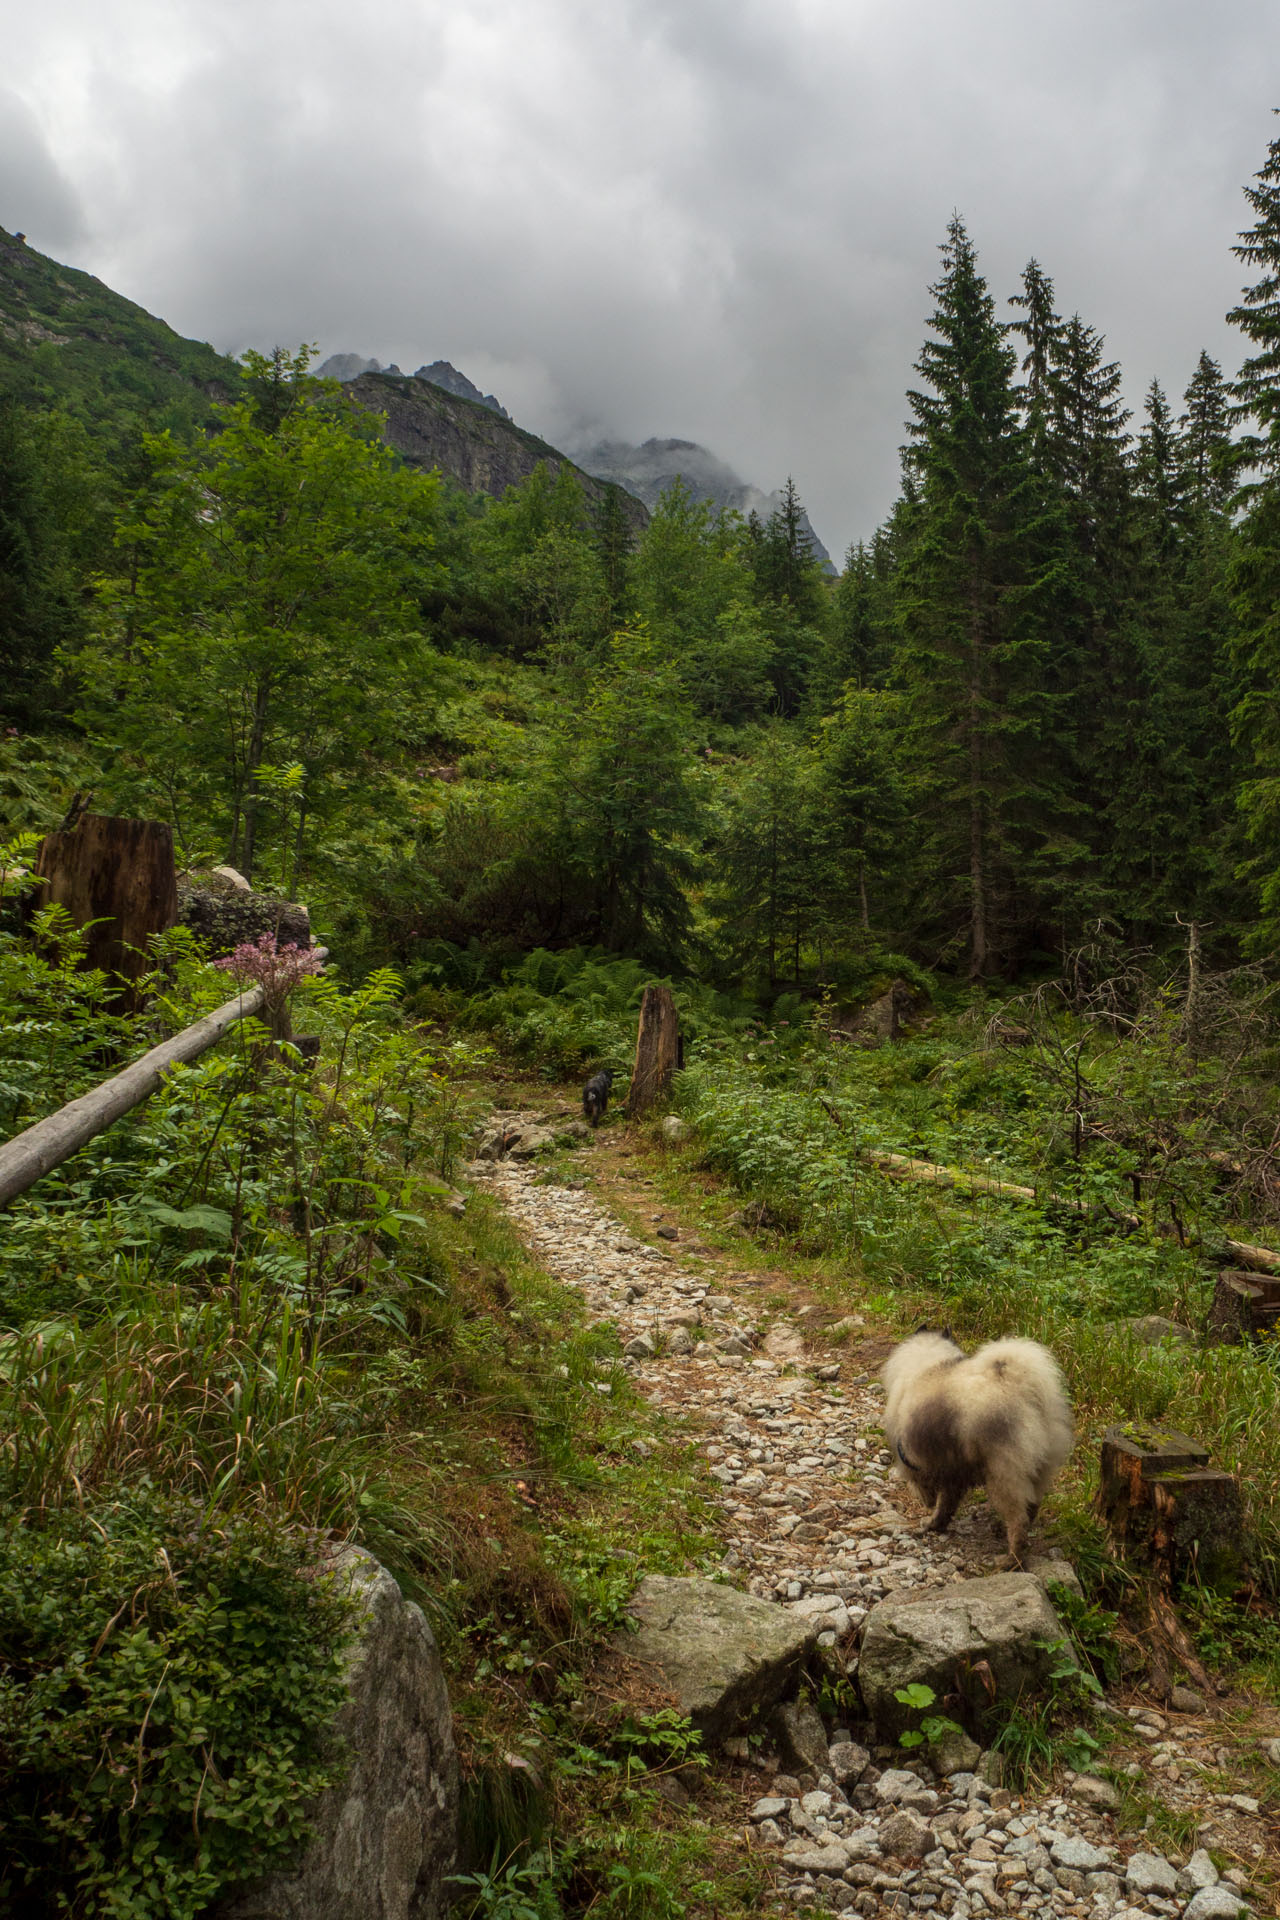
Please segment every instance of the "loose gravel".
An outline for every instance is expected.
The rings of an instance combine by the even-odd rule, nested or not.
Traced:
[[[947,1537],[920,1534],[890,1495],[889,1456],[881,1446],[879,1384],[864,1377],[840,1380],[840,1365],[807,1358],[802,1327],[766,1311],[756,1274],[699,1273],[697,1255],[667,1226],[658,1247],[638,1239],[589,1191],[541,1183],[533,1166],[504,1160],[469,1170],[500,1197],[540,1264],[583,1296],[592,1315],[616,1324],[636,1386],[654,1407],[683,1416],[706,1436],[701,1444],[723,1513],[724,1567],[750,1591],[822,1622],[819,1642],[841,1656],[855,1646],[859,1625],[875,1602],[900,1589],[925,1590],[994,1568],[1004,1543],[981,1512],[961,1518]],[[1200,1920],[1248,1909],[1242,1873],[1221,1877],[1206,1848],[1222,1844],[1221,1820],[1204,1822],[1191,1858],[1170,1857],[1118,1841],[1109,1813],[1115,1790],[1091,1776],[1065,1775],[1064,1789],[1032,1801],[1003,1789],[991,1763],[937,1780],[896,1764],[902,1755],[859,1748],[848,1729],[835,1729],[826,1767],[792,1776],[737,1742],[739,1761],[764,1770],[763,1791],[746,1813],[747,1831],[773,1856],[783,1911],[817,1908],[861,1915],[935,1913],[958,1919],[1008,1913],[1100,1920]],[[1151,1743],[1142,1769],[1173,1785],[1190,1764],[1186,1745],[1155,1710],[1131,1709],[1130,1732]],[[1222,1819],[1250,1810],[1219,1794]]]

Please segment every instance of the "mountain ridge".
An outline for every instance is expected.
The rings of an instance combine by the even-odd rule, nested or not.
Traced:
[[[652,510],[663,492],[678,478],[688,487],[696,501],[707,500],[720,511],[754,512],[766,520],[783,502],[780,490],[769,494],[741,477],[723,460],[699,443],[683,439],[653,437],[638,445],[620,440],[604,440],[576,450],[574,456],[587,473],[621,486]],[[806,515],[802,522],[811,540],[813,555],[827,568],[834,571],[829,553]]]

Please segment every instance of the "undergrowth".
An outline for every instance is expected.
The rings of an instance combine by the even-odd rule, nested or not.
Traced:
[[[295,1851],[316,1792],[343,1767],[326,1736],[349,1618],[318,1568],[326,1539],[351,1539],[370,1549],[427,1609],[446,1663],[460,1734],[468,1849],[460,1869],[528,1889],[547,1833],[556,1865],[542,1908],[652,1915],[682,1911],[667,1845],[629,1811],[656,1733],[599,1701],[593,1666],[643,1571],[711,1570],[711,1549],[679,1436],[663,1437],[633,1397],[610,1329],[587,1327],[577,1304],[531,1263],[502,1213],[478,1193],[459,1211],[448,1187],[476,1116],[484,1042],[444,1040],[404,1022],[391,975],[348,989],[333,975],[296,985],[292,1021],[320,1041],[316,1066],[251,1020],[11,1206],[0,1240],[0,1817],[6,1827],[5,1910],[96,1915],[188,1914]],[[226,997],[229,983],[178,936],[157,952],[141,1014],[113,1008],[106,981],[81,967],[81,939],[56,912],[0,935],[0,1028],[10,1131]]]
[[[1280,1364],[1274,1345],[1217,1346],[1171,1340],[1151,1344],[1134,1322],[1158,1314],[1194,1330],[1203,1323],[1220,1261],[1211,1255],[1226,1226],[1206,1132],[1196,1155],[1166,1174],[1160,1205],[1131,1228],[1124,1224],[1131,1156],[1104,1139],[1076,1165],[1070,1127],[1056,1128],[1061,1088],[1038,1077],[1025,1049],[993,1054],[975,1025],[940,1022],[928,1037],[876,1053],[851,1052],[814,1032],[780,1084],[766,1084],[747,1060],[702,1055],[681,1076],[677,1102],[693,1124],[706,1164],[761,1207],[779,1242],[847,1264],[851,1296],[905,1325],[940,1314],[970,1342],[1016,1332],[1048,1343],[1063,1364],[1078,1416],[1077,1467],[1093,1460],[1104,1429],[1120,1418],[1167,1423],[1198,1436],[1221,1466],[1239,1475],[1246,1502],[1254,1570],[1266,1589],[1280,1594]],[[872,1152],[900,1152],[1039,1186],[1035,1203],[893,1176],[875,1167]],[[1203,1073],[1178,1083],[1176,1054],[1166,1053],[1160,1074],[1179,1100],[1190,1103]],[[1091,1488],[1087,1472],[1067,1494],[1083,1531]],[[1161,1230],[1173,1192],[1186,1244]]]

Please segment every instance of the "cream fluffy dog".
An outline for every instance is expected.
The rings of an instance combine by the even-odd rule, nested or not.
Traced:
[[[1047,1348],[1027,1339],[1009,1338],[991,1342],[967,1358],[948,1334],[922,1329],[898,1346],[881,1373],[886,1392],[885,1430],[896,1471],[930,1510],[929,1529],[946,1531],[966,1491],[983,1484],[1007,1532],[1009,1566],[1021,1565],[1030,1529],[1049,1486],[1069,1454],[1073,1439],[1072,1417],[1057,1363]]]

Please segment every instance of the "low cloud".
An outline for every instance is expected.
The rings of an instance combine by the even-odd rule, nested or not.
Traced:
[[[1179,396],[1202,345],[1234,365],[1239,348],[1222,318],[1244,276],[1228,250],[1247,213],[1241,192],[1273,133],[1267,77],[1278,28],[1268,0],[1231,0],[1212,14],[1188,0],[1035,9],[1006,0],[925,0],[908,10],[876,0],[800,0],[787,10],[755,0],[391,0],[372,23],[330,0],[230,0],[216,10],[184,0],[123,0],[107,12],[70,0],[49,21],[24,21],[10,78],[24,98],[27,130],[2,217],[190,332],[231,350],[306,340],[411,366],[445,356],[551,440],[596,431],[699,439],[766,490],[793,474],[829,547],[869,533],[892,502],[911,366],[924,334],[938,243],[954,208],[964,214],[997,297],[1007,298],[1032,253],[1056,280],[1061,305],[1104,329],[1136,405],[1153,375]]]
[[[0,223],[10,231],[24,232],[43,251],[61,252],[88,244],[88,233],[78,198],[57,163],[34,110],[9,88],[0,87]]]

